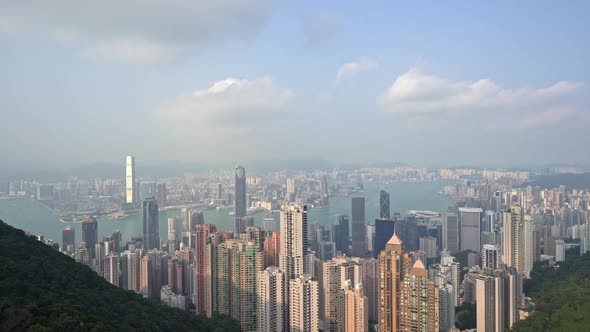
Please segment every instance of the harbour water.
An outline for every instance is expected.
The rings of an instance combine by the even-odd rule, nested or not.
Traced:
[[[382,185],[375,183],[366,183],[363,191],[348,197],[331,197],[329,207],[317,209],[311,209],[308,216],[308,223],[329,224],[334,223],[336,214],[351,214],[351,197],[366,197],[366,222],[372,222],[379,215],[379,190],[383,189],[389,191],[391,198],[391,213],[399,212],[403,215],[409,210],[427,210],[443,212],[454,203],[449,198],[438,193],[448,182],[409,183],[394,183]],[[50,210],[33,200],[17,200],[0,200],[0,220],[36,235],[42,234],[47,238],[62,242],[61,232],[68,225],[75,229],[76,242],[81,242],[81,224],[64,224],[58,220],[59,213]],[[127,241],[133,236],[142,236],[142,216],[140,214],[120,219],[110,220],[98,220],[99,239],[118,230],[122,233],[123,241]],[[204,210],[205,222],[215,224],[218,230],[233,230],[234,217],[227,214],[231,210]],[[160,211],[159,218],[160,238],[165,239],[167,235],[167,218],[181,215],[179,210]],[[279,212],[268,213],[260,212],[254,215],[255,225],[262,225],[263,219],[272,215],[278,223]]]

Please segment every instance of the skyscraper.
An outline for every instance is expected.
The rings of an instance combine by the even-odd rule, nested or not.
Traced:
[[[322,175],[320,179],[320,190],[321,206],[325,206],[329,205],[329,192],[328,187],[327,176],[326,175]]]
[[[400,302],[399,323],[401,331],[439,331],[439,288],[435,286],[434,281],[428,278],[428,273],[422,261],[419,258],[401,281],[400,292]]]
[[[197,314],[206,312],[207,305],[206,300],[206,295],[207,289],[205,285],[207,265],[212,263],[206,260],[206,248],[208,239],[210,235],[216,232],[216,226],[211,224],[195,225],[195,261],[196,295],[195,305]]]
[[[71,228],[68,226],[63,230],[62,235],[62,251],[66,251],[68,247],[68,246],[72,246],[72,251],[74,251],[75,247],[75,229]]]
[[[353,289],[351,280],[347,280],[344,290],[344,302],[345,332],[368,332],[369,322],[369,308],[368,299],[364,294],[363,285],[359,282]]]
[[[453,213],[445,213],[443,217],[442,239],[443,241],[442,247],[446,250],[451,254],[453,254],[459,251],[459,225],[458,218],[457,214]]]
[[[509,267],[514,267],[517,271],[522,273],[528,278],[532,269],[534,257],[533,246],[533,231],[532,218],[524,213],[520,206],[515,205],[503,212],[503,239],[502,251],[503,257],[502,261]]]
[[[353,197],[351,202],[352,206],[352,256],[362,257],[366,254],[367,250],[366,236],[365,215],[365,201],[364,197]]]
[[[344,255],[350,255],[349,242],[349,219],[347,215],[336,215],[336,223],[333,227],[333,232],[332,230],[333,238],[333,242],[335,242],[336,250],[341,252]]]
[[[280,225],[281,229],[280,238],[280,245],[281,249],[279,259],[279,264],[281,269],[285,274],[287,281],[307,272],[308,237],[307,234],[307,207],[305,204],[303,207],[295,206],[289,206],[282,209],[280,213]]]
[[[380,190],[380,219],[390,219],[390,195],[387,191],[383,190]]]
[[[475,292],[477,307],[477,331],[489,332],[504,331],[509,330],[519,319],[519,314],[518,310],[522,300],[522,273],[516,272],[513,268],[506,270],[497,270],[480,274],[474,276],[475,280]]]
[[[167,204],[167,184],[165,183],[158,183],[157,185],[157,189],[156,198],[160,207],[165,207]]]
[[[121,265],[121,274],[122,274],[120,286],[127,290],[131,290],[136,292],[140,291],[140,258],[138,252],[126,250],[121,255],[122,264]]]
[[[471,250],[475,252],[481,252],[481,223],[483,210],[480,208],[459,208],[460,219],[460,246],[461,250]]]
[[[280,244],[280,233],[274,232],[268,233],[267,231],[266,237],[264,241],[263,247],[264,261],[264,269],[272,266],[277,267],[279,266]]]
[[[120,287],[119,256],[116,254],[110,254],[104,258],[103,269],[102,274],[104,279],[115,286]]]
[[[96,256],[96,249],[95,249],[98,239],[97,221],[95,217],[89,216],[84,221],[82,225],[82,240],[85,244],[87,249],[88,254],[89,264],[91,265],[93,264],[93,260]]]
[[[146,250],[155,249],[159,249],[160,242],[159,233],[159,213],[158,204],[155,198],[151,197],[146,199],[143,203],[143,248]]]
[[[243,166],[239,165],[235,169],[235,215],[234,213],[235,220],[235,225],[234,229],[235,233],[240,234],[240,223],[242,218],[246,217],[247,213],[246,192],[246,179],[245,170]]]
[[[289,323],[289,331],[308,332],[312,332],[319,331],[319,287],[318,282],[309,275],[304,274],[290,280],[289,293],[289,312],[290,316]]]
[[[283,324],[283,317],[286,294],[284,288],[284,273],[274,266],[262,271],[258,272],[257,279],[256,295],[257,299],[257,319],[258,327],[257,331],[264,332],[284,331]]]
[[[499,267],[500,257],[501,256],[500,252],[500,248],[495,245],[485,244],[482,249],[482,268],[495,269]]]
[[[335,259],[323,262],[321,285],[321,292],[320,296],[322,300],[320,311],[322,312],[320,316],[323,318],[324,326],[324,331],[329,332],[333,332],[342,331],[345,322],[344,319],[344,301],[342,289],[344,285],[342,285],[341,261]]]
[[[375,233],[373,247],[373,252],[377,255],[383,250],[385,249],[385,245],[392,236],[394,232],[395,226],[395,221],[388,219],[375,219]]]
[[[133,204],[137,203],[138,188],[136,186],[135,161],[134,156],[127,156],[126,159],[126,203]]]

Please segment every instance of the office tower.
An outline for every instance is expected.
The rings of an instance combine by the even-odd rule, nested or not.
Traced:
[[[375,228],[375,224],[369,224],[371,223],[367,224],[366,225],[366,238],[365,240],[367,244],[367,249],[369,253],[373,253],[374,252],[374,248]]]
[[[244,167],[238,164],[235,169],[235,190],[234,211],[235,223],[234,232],[238,234],[241,233],[239,224],[241,223],[241,219],[247,215],[246,190],[246,177]]]
[[[336,250],[341,252],[344,255],[350,255],[349,244],[349,219],[347,215],[336,215],[336,223],[333,227],[333,241],[335,242]]]
[[[439,331],[439,289],[435,286],[434,281],[428,278],[428,273],[422,261],[419,258],[401,281],[400,290],[399,326],[401,331]]]
[[[284,306],[286,294],[284,288],[284,273],[275,266],[272,266],[263,271],[258,272],[256,283],[257,283],[256,291],[257,303],[257,323],[258,327],[257,331],[264,332],[284,331],[283,324],[283,314],[285,311]]]
[[[380,190],[380,219],[390,219],[390,196],[388,192],[384,190]]]
[[[216,198],[221,200],[222,198],[222,184],[220,183],[218,183],[216,189]]]
[[[439,288],[439,325],[440,331],[448,331],[454,326],[455,320],[455,310],[456,292],[450,282],[445,281],[440,283]],[[446,276],[443,275],[442,279],[445,280]]]
[[[483,210],[480,208],[459,208],[460,232],[460,246],[461,250],[471,250],[475,252],[480,252],[481,248],[480,236],[481,234],[480,228],[481,224]]]
[[[400,285],[404,275],[405,271],[409,270],[409,267],[412,262],[411,258],[408,253],[403,251],[402,243],[395,232],[388,242],[384,251],[379,254],[378,263],[378,322],[378,327],[379,331],[398,331],[400,327],[399,315],[400,305]]]
[[[126,159],[126,203],[130,204],[134,204],[138,202],[138,196],[139,192],[136,185],[135,162],[134,156],[127,156]]]
[[[437,243],[437,239],[438,238],[429,236],[427,237],[420,237],[419,240],[419,250],[425,253],[427,259],[428,258],[434,258],[438,256]]]
[[[195,232],[196,225],[201,225],[205,224],[205,222],[204,215],[202,211],[198,211],[194,210],[190,213],[190,228],[191,232]]]
[[[308,252],[307,217],[307,207],[305,204],[303,207],[295,206],[289,206],[282,209],[280,213],[281,222],[280,245],[281,249],[279,259],[279,266],[286,276],[287,281],[307,272],[307,261],[306,257]]]
[[[332,228],[326,225],[321,225],[316,228],[316,234],[315,241],[316,245],[315,247],[316,253],[316,257],[323,261],[329,260],[336,255],[336,248],[335,244],[332,240],[333,237],[332,232]]]
[[[215,233],[216,229],[215,225],[209,224],[195,225],[195,253],[196,297],[195,305],[197,314],[204,313],[206,310],[206,298],[205,283],[207,264],[209,263],[206,259],[206,246],[209,235]]]
[[[289,331],[306,332],[314,332],[319,330],[319,289],[318,282],[309,275],[303,274],[295,278],[290,280],[289,287]]]
[[[75,245],[75,229],[71,228],[68,226],[63,230],[62,235],[62,251],[67,251],[68,246],[72,246],[73,249]]]
[[[555,262],[565,261],[565,245],[563,240],[555,240]]]
[[[349,279],[346,283],[344,290],[344,309],[345,325],[344,332],[368,332],[369,322],[369,309],[368,298],[364,295],[363,286],[360,282],[353,289],[352,283]]]
[[[344,326],[344,301],[342,289],[343,285],[341,280],[342,276],[341,261],[337,260],[332,260],[323,262],[320,296],[321,311],[320,316],[323,320],[324,324],[324,331],[331,332],[342,331]]]
[[[488,244],[484,244],[482,251],[482,268],[497,269],[499,266],[501,253],[500,255],[500,248],[497,246]]]
[[[445,213],[443,217],[443,221],[442,236],[443,242],[442,246],[444,250],[447,250],[451,255],[459,251],[459,225],[458,218],[457,214],[453,213]]]
[[[175,243],[179,241],[180,241],[180,237],[181,233],[180,234],[181,224],[181,219],[177,217],[169,217],[168,220],[168,238],[167,236],[168,241],[171,241]]]
[[[194,232],[194,230],[190,228],[191,214],[191,210],[187,208],[181,208],[181,217],[183,229],[183,232]]]
[[[167,184],[165,183],[158,183],[157,186],[156,200],[157,200],[159,206],[164,208],[167,204]]]
[[[367,249],[366,237],[365,214],[365,201],[364,197],[353,197],[351,201],[352,205],[352,250],[351,252],[352,256],[361,257],[365,256]]]
[[[264,259],[264,269],[272,266],[277,267],[279,266],[280,242],[280,233],[276,232],[269,232],[271,233],[266,233],[266,237],[264,241],[263,247]]]
[[[91,266],[93,263],[93,261],[96,256],[96,249],[95,249],[98,239],[97,219],[92,216],[88,216],[82,224],[82,240],[85,244],[87,249],[88,255],[88,262]]]
[[[493,232],[495,223],[495,212],[490,210],[486,210],[484,219],[482,227],[482,232],[489,232],[487,233]]]
[[[138,252],[134,252],[126,250],[121,255],[121,282],[120,286],[127,290],[131,290],[136,292],[140,291],[139,285],[140,279],[140,257]]]
[[[120,281],[119,260],[119,256],[115,254],[110,254],[104,258],[103,269],[102,274],[104,279],[115,286],[120,287]]]
[[[155,249],[159,249],[160,242],[159,233],[159,211],[157,202],[155,198],[151,197],[143,201],[143,248],[146,250]]]
[[[375,234],[373,242],[373,252],[377,255],[383,250],[385,249],[385,245],[392,236],[394,232],[395,227],[395,223],[393,220],[385,219],[375,219]]]

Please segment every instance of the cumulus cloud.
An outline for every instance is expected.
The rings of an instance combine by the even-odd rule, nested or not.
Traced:
[[[543,107],[543,103],[551,102],[574,92],[581,87],[583,83],[562,81],[545,88],[528,88],[506,89],[499,86],[489,79],[481,79],[477,81],[464,81],[452,82],[437,76],[425,74],[417,69],[412,69],[397,78],[394,82],[378,99],[378,105],[382,107],[384,111],[393,113],[414,114],[429,114],[433,113],[454,114],[472,111],[485,110],[500,111],[510,109],[527,109]]]
[[[379,66],[379,61],[376,59],[368,57],[362,57],[357,61],[346,63],[339,68],[337,73],[336,78],[339,81],[343,79],[353,77],[361,73],[377,69]]]
[[[66,0],[31,0],[29,1],[11,1],[2,5],[0,12],[0,29],[10,33],[27,32],[40,32],[45,33],[59,41],[71,43],[80,48],[84,54],[89,54],[131,62],[158,62],[171,60],[183,54],[193,51],[197,52],[213,44],[230,40],[241,40],[253,36],[267,20],[274,6],[275,0],[147,0],[128,0],[122,1],[112,0],[90,1]]]
[[[155,113],[156,119],[173,123],[176,129],[187,130],[192,132],[209,133],[214,133],[220,130],[229,129],[241,130],[254,127],[258,123],[263,123],[273,114],[285,112],[295,95],[292,90],[279,87],[270,77],[263,77],[252,80],[229,78],[216,82],[206,89],[196,91],[191,94],[179,97],[174,101],[157,109]]]

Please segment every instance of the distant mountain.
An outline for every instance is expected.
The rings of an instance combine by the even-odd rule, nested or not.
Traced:
[[[240,331],[239,322],[218,315],[210,319],[177,309],[169,308],[152,299],[145,299],[141,295],[115,287],[100,277],[88,267],[77,262],[18,230],[0,221],[0,331],[236,331]]]
[[[524,187],[531,185],[532,186],[539,186],[542,188],[557,188],[561,185],[566,185],[567,190],[578,189],[590,189],[590,172],[578,174],[569,173],[546,175],[542,175],[538,176],[527,182],[522,185]]]

